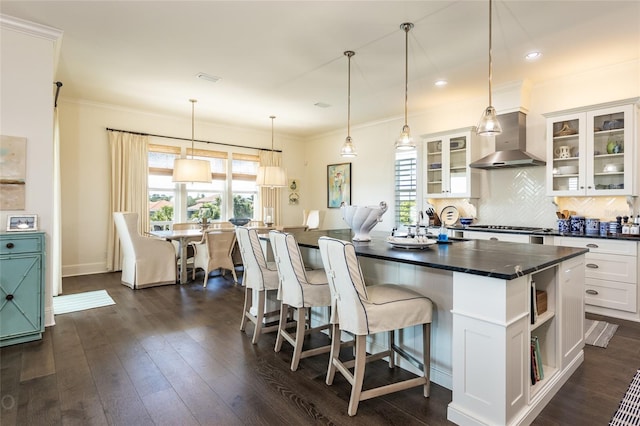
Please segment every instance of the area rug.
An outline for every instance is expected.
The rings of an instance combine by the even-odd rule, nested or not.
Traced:
[[[640,368],[636,373],[626,393],[612,419],[609,424],[611,426],[623,426],[640,425]]]
[[[115,304],[113,300],[109,295],[106,290],[100,290],[96,291],[93,291],[53,297],[53,304],[54,314],[56,315],[107,306]]]
[[[618,325],[608,323],[604,321],[597,321],[585,319],[584,325],[585,337],[585,343],[594,346],[605,348],[607,347],[610,340],[616,332]]]

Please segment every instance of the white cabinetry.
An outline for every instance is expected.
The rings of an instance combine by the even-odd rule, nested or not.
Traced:
[[[525,234],[507,233],[501,233],[478,231],[474,231],[464,230],[461,238],[470,239],[477,239],[499,241],[509,242],[526,243],[530,243],[530,236]]]
[[[584,108],[545,114],[547,121],[547,192],[553,196],[598,195],[635,195],[637,191],[635,179],[635,170],[637,163],[636,142],[638,138],[637,119],[637,98]]]
[[[423,166],[426,198],[473,198],[478,196],[478,187],[479,179],[471,177],[479,172],[469,167],[472,157],[472,153],[477,145],[475,141],[475,128],[469,128],[450,132],[427,135],[423,137]]]
[[[637,259],[638,243],[633,241],[626,241],[588,238],[554,237],[554,244],[558,246],[589,248],[590,252],[585,255],[585,268],[584,295],[587,312],[636,321],[640,321],[637,281],[638,275],[638,263]]]
[[[540,271],[510,280],[503,280],[454,272],[453,289],[453,330],[452,337],[453,393],[448,409],[448,419],[458,424],[488,424],[513,425],[530,424],[548,401],[560,388],[583,361],[584,333],[583,329],[584,309],[582,286],[584,275],[584,256],[579,256]],[[536,282],[536,289],[547,291],[547,312],[541,315],[531,324],[531,281]],[[544,378],[532,385],[531,370],[531,337],[537,337]],[[467,413],[473,413],[473,420]]]

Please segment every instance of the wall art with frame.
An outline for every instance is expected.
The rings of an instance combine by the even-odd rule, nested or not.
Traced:
[[[342,163],[338,164],[331,164],[327,166],[327,208],[340,208],[341,204],[350,205],[351,203],[351,187],[352,183],[351,172],[351,163]]]
[[[33,214],[24,214],[20,215],[9,215],[7,219],[7,231],[11,232],[16,231],[14,232],[34,231],[38,231],[38,224],[37,215]]]

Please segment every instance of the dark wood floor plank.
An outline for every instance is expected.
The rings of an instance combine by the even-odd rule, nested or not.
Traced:
[[[41,340],[36,341],[25,344],[22,356],[22,366],[20,378],[21,383],[32,379],[49,375],[55,373],[54,359],[52,349],[51,334],[46,332]]]
[[[286,343],[278,354],[273,351],[275,333],[262,335],[257,345],[251,344],[252,325],[243,333],[239,329],[244,289],[223,278],[211,278],[206,289],[201,286],[203,274],[199,272],[196,284],[157,287],[134,291],[120,284],[120,273],[64,278],[65,294],[106,289],[117,304],[111,306],[56,316],[56,326],[47,329],[44,340],[0,348],[0,389],[3,400],[1,426],[53,424],[76,425],[196,425],[449,425],[445,415],[452,392],[433,383],[430,398],[424,399],[420,387],[362,402],[355,417],[346,415],[350,386],[339,374],[330,387],[324,383],[328,358],[327,354],[302,360],[297,372],[290,371],[291,347]],[[586,346],[584,362],[532,424],[541,425],[607,424],[618,405],[639,365],[640,353],[640,324],[591,315],[592,319],[603,319],[620,325],[607,349]],[[365,387],[411,374],[399,369],[391,370],[380,360],[369,365]],[[313,345],[326,343],[326,337],[319,336],[304,342]],[[15,403],[9,408],[5,403],[13,399]]]

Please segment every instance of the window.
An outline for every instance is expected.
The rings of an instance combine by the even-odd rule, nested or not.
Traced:
[[[256,184],[256,179],[259,162],[259,156],[234,154],[232,164],[232,187],[233,209],[233,217],[238,218],[255,218],[256,206],[258,191]]]
[[[186,151],[187,156],[210,161],[212,173],[212,183],[188,183],[184,185],[177,184],[172,181],[174,159],[180,158],[181,152],[179,147],[149,144],[149,169],[148,188],[150,218],[152,230],[169,229],[173,221],[198,221],[204,215],[211,220],[226,220],[232,217],[245,217],[253,219],[259,197],[258,188],[255,183],[260,156],[254,155],[198,149],[192,151],[189,147]]]
[[[180,154],[180,149],[176,147],[171,147],[155,145],[149,145],[148,164],[149,169],[148,182],[148,192],[150,221],[152,230],[157,230],[168,229],[173,221],[174,215],[174,205],[176,197],[176,187],[172,180],[173,165],[175,158],[179,158]]]
[[[417,182],[417,177],[416,162],[417,154],[415,150],[409,151],[400,151],[396,153],[395,170],[395,221],[396,225],[407,225],[415,222],[416,214]]]

